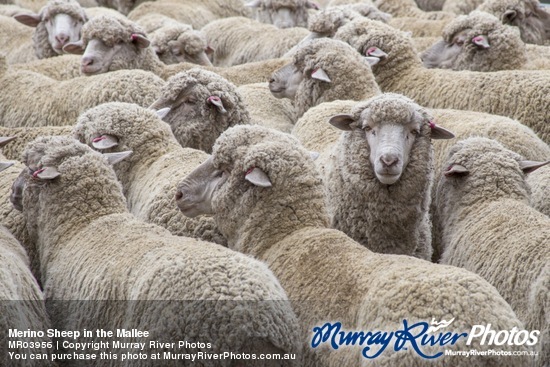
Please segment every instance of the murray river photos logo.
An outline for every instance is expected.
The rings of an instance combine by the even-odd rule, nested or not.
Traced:
[[[328,323],[313,328],[313,334],[310,347],[316,348],[323,344],[327,344],[335,350],[348,346],[362,346],[362,357],[369,359],[374,359],[381,355],[386,349],[391,348],[397,352],[403,350],[413,350],[421,357],[427,359],[433,359],[441,357],[444,353],[444,346],[453,345],[460,341],[464,341],[468,347],[476,339],[480,341],[480,345],[524,345],[532,346],[537,343],[540,331],[536,330],[531,331],[521,330],[515,327],[510,330],[503,330],[497,331],[491,329],[491,324],[473,326],[469,333],[458,333],[446,330],[454,321],[454,319],[437,321],[432,318],[431,325],[426,322],[419,322],[411,324],[404,318],[402,328],[394,331],[344,331],[340,322]],[[423,350],[427,347],[441,347],[442,350],[430,355]],[[433,352],[433,348],[429,350]]]

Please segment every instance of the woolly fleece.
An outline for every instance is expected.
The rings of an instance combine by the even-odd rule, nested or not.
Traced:
[[[0,125],[12,127],[52,126],[71,125],[75,123],[79,114],[87,109],[102,103],[111,101],[130,102],[145,106],[151,105],[160,92],[161,88],[164,83],[161,79],[151,73],[139,70],[126,70],[86,77],[80,77],[65,81],[57,81],[36,73],[25,71],[10,72],[6,70],[5,59],[0,56],[0,83],[3,87],[3,92],[0,96]]]
[[[214,21],[205,26],[201,30],[205,35],[214,50],[213,59],[213,65],[221,67],[225,67],[281,57],[310,33],[306,29],[298,27],[281,29],[269,24],[259,22],[255,20],[242,17],[232,17]]]
[[[26,152],[26,164],[35,169],[39,167],[56,167],[61,175],[47,184],[32,178],[23,193],[24,216],[35,220],[26,224],[37,241],[43,273],[42,278],[46,300],[157,300],[153,302],[128,303],[124,302],[68,302],[53,303],[50,311],[53,327],[65,330],[135,328],[149,331],[151,338],[162,340],[212,341],[211,351],[218,353],[225,350],[239,352],[250,351],[252,340],[257,339],[288,353],[297,352],[297,320],[287,304],[285,293],[274,276],[264,264],[219,246],[183,237],[173,236],[165,229],[138,221],[128,213],[120,185],[112,169],[102,155],[71,138],[40,138],[29,145]],[[134,360],[132,366],[151,366],[156,363],[147,360]],[[168,324],[158,315],[170,315]],[[157,302],[184,300],[188,302]],[[87,200],[80,200],[84,192]],[[266,320],[259,324],[252,320]],[[77,200],[59,200],[72,197]],[[107,365],[104,359],[99,365]],[[111,365],[120,365],[116,360]]]
[[[458,143],[451,149],[445,167],[459,164],[467,168],[470,173],[461,176],[441,177],[437,189],[438,218],[443,232],[443,251],[441,263],[462,267],[479,274],[495,286],[525,324],[526,330],[540,330],[539,342],[536,347],[539,351],[537,366],[544,366],[550,357],[550,327],[547,321],[550,317],[550,274],[548,266],[550,259],[550,218],[529,207],[529,189],[518,163],[522,158],[518,154],[506,149],[496,141],[483,138],[469,138]]]

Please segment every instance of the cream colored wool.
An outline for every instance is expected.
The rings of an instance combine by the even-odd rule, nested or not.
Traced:
[[[182,23],[191,25],[195,29],[200,29],[207,24],[218,19],[222,18],[240,16],[249,16],[251,12],[244,4],[243,0],[205,0],[198,3],[194,0],[179,0],[175,1],[169,0],[158,0],[150,2],[144,2],[138,6],[128,14],[128,18],[135,21],[152,13],[157,13],[174,19]]]
[[[172,26],[169,25],[162,27],[150,33],[151,44],[159,58],[164,64],[176,64],[180,62],[177,57],[173,52],[173,48],[177,47],[186,55],[190,57],[197,58],[200,54],[204,53],[208,45],[205,35],[200,31],[193,30],[191,26],[181,24]]]
[[[26,11],[27,10],[19,6],[10,4],[6,4],[2,3],[1,5],[0,3],[0,15],[8,17],[13,17],[13,16],[22,12]]]
[[[15,64],[31,60],[35,60],[36,56],[34,52],[32,39],[33,29],[22,24],[9,16],[0,15],[0,48],[1,52],[6,54],[7,62],[10,64]]]
[[[212,192],[211,203],[217,225],[229,241],[229,247],[265,261],[279,279],[287,292],[301,323],[304,342],[311,343],[312,328],[330,321],[341,321],[343,330],[396,330],[401,327],[404,318],[412,322],[422,320],[455,318],[452,328],[456,332],[468,330],[475,324],[488,321],[497,330],[520,325],[512,310],[493,287],[477,275],[455,267],[442,266],[405,256],[376,254],[361,246],[341,232],[329,228],[322,183],[308,152],[293,138],[285,134],[256,126],[239,126],[226,131],[217,141],[212,154],[214,168],[227,167],[227,179]],[[361,348],[343,347],[337,352],[326,347],[313,350],[308,348],[311,358],[304,366],[349,366],[368,365],[361,356]],[[489,356],[471,356],[467,359],[456,355],[429,361],[432,366],[500,366],[507,363],[509,357]],[[394,352],[388,347],[381,357],[368,361],[369,366],[412,366],[425,364],[411,349]],[[270,188],[257,187],[244,179],[249,167],[257,167],[265,172],[272,183]],[[487,345],[466,346],[459,343],[447,348],[455,350],[486,349]],[[528,365],[529,361],[519,357],[513,361],[519,366]],[[517,348],[505,346],[496,348]]]
[[[41,127],[0,127],[0,136],[6,136],[17,138],[2,148],[3,155],[9,160],[13,160],[22,161],[23,157],[23,153],[27,144],[37,138],[37,137],[54,135],[63,136],[70,136],[72,133],[72,126],[45,126]]]
[[[496,287],[524,323],[527,330],[540,330],[539,341],[536,347],[539,353],[536,366],[545,366],[550,357],[550,327],[548,321],[550,317],[550,274],[549,270],[550,256],[550,219],[529,206],[529,188],[518,163],[523,157],[506,149],[496,141],[483,138],[469,138],[458,143],[452,148],[444,164],[446,172],[457,163],[466,168],[469,174],[459,176],[442,176],[438,184],[436,200],[438,219],[443,234],[441,263],[462,267],[479,274]]]
[[[506,116],[518,120],[535,131],[540,138],[548,144],[550,140],[550,110],[545,107],[550,104],[550,75],[543,71],[504,71],[488,73],[464,71],[454,71],[424,68],[413,46],[410,38],[403,33],[384,24],[365,19],[354,21],[340,28],[335,37],[351,44],[353,48],[362,53],[372,47],[377,47],[388,55],[376,65],[372,69],[380,88],[384,91],[404,94],[424,106],[432,108],[448,108],[470,110]]]
[[[414,0],[375,0],[374,3],[381,11],[388,13],[395,17],[412,17],[421,19],[440,20],[453,18],[455,14],[438,11],[433,11],[427,12],[420,10]]]
[[[532,173],[527,176],[527,182],[531,188],[532,193],[530,199],[531,206],[533,207],[542,213],[550,217],[550,167],[545,166]]]
[[[52,303],[50,310],[53,327],[64,330],[101,329],[136,329],[149,331],[151,340],[202,342],[213,343],[208,353],[231,351],[235,353],[298,352],[297,337],[297,321],[286,299],[286,294],[275,277],[265,264],[217,245],[188,238],[173,236],[164,228],[139,221],[128,212],[120,183],[104,157],[70,138],[49,137],[36,140],[27,147],[25,163],[34,170],[40,167],[54,167],[61,175],[45,184],[38,178],[29,178],[23,196],[22,204],[28,227],[39,249],[45,300],[139,300],[143,302],[70,302]],[[155,360],[132,360],[132,366],[155,366]],[[121,361],[101,360],[93,366],[119,366]],[[297,365],[298,361],[290,361],[285,366]],[[251,361],[253,366],[261,366]]]
[[[174,191],[178,182],[209,156],[205,153],[198,150],[181,147],[169,127],[152,110],[143,108],[133,104],[121,103],[106,103],[88,110],[79,117],[72,134],[79,141],[93,148],[93,139],[106,134],[117,139],[118,146],[107,149],[93,149],[106,153],[132,151],[132,155],[113,167],[122,185],[129,211],[140,220],[158,225],[167,229],[174,235],[199,238],[213,242],[224,243],[223,237],[215,232],[200,233],[208,227],[213,228],[213,223],[209,218],[191,219],[183,216],[175,204]]]
[[[103,7],[96,6],[94,7],[88,7],[85,9],[86,15],[90,18],[107,15],[122,18],[122,19],[126,18],[123,14],[114,9]]]
[[[256,124],[275,129],[283,132],[290,133],[294,126],[294,108],[291,102],[286,99],[277,99],[271,93],[268,87],[267,83],[256,83],[241,86],[237,88],[237,92],[241,95],[245,105],[250,115],[250,123]]]
[[[443,29],[449,22],[449,20],[437,20],[419,19],[412,17],[394,17],[387,23],[394,28],[404,31],[412,33],[412,37],[435,37],[440,36]]]
[[[306,29],[298,27],[281,29],[269,24],[262,23],[258,21],[242,17],[233,17],[214,21],[200,29],[204,33],[210,44],[214,49],[213,60],[213,65],[224,67],[243,64],[250,62],[266,60],[281,57],[310,33]]]
[[[318,12],[311,16],[308,25],[308,29],[325,37],[333,37],[337,30],[344,24],[356,18],[363,17],[367,17],[371,19],[387,22],[391,17],[390,15],[379,11],[373,6],[368,4],[359,3],[357,4],[352,4],[332,6]]]
[[[278,11],[282,9],[286,10],[288,13],[285,17],[284,25],[288,26],[279,28],[298,27],[307,27],[309,16],[309,9],[316,7],[316,3],[309,0],[256,0],[254,10],[255,10],[254,15],[255,19],[262,23],[273,24],[280,22],[280,18],[278,15]]]
[[[81,76],[80,69],[80,61],[81,57],[78,55],[71,55],[65,54],[60,56],[32,61],[22,64],[14,64],[10,65],[10,71],[16,71],[23,70],[35,72],[56,80],[60,81],[72,79]]]
[[[445,0],[442,10],[445,12],[453,13],[458,15],[467,14],[474,10],[481,4],[485,1],[483,0]]]
[[[6,60],[0,57],[0,83],[3,88],[0,98],[0,125],[12,127],[52,126],[71,125],[75,123],[79,114],[87,109],[102,103],[114,101],[135,103],[144,106],[148,106],[152,104],[159,94],[164,81],[151,73],[139,70],[123,70],[115,72],[87,77],[80,77],[65,81],[57,81],[36,73],[25,71],[11,72],[1,65]]]
[[[32,351],[25,347],[20,346],[16,347],[8,346],[8,341],[17,340],[8,335],[8,331],[15,329],[23,331],[32,330],[46,331],[51,327],[46,311],[43,294],[36,280],[29,269],[29,260],[23,248],[9,231],[4,227],[0,225],[0,312],[1,316],[0,321],[0,365],[5,366],[23,366],[27,367],[56,366],[51,360],[52,349],[47,347],[47,343],[53,343],[48,336],[23,338],[25,342],[32,342],[33,347]],[[22,360],[16,362],[10,353],[25,355],[26,359],[24,364],[20,364]],[[47,355],[47,359],[43,360],[30,358],[29,354]]]
[[[440,41],[440,37],[413,37],[412,40],[413,45],[416,51],[420,53],[428,49],[432,46],[438,41]]]

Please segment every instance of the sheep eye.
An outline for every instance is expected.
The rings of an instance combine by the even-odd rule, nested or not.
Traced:
[[[414,129],[413,131],[412,129],[412,134],[416,136],[419,135],[420,131],[418,129]]]

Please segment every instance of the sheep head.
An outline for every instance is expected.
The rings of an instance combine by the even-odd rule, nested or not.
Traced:
[[[37,28],[37,32],[45,30],[47,34],[49,44],[55,53],[62,54],[64,46],[69,43],[79,41],[82,27],[88,20],[84,10],[75,0],[52,0],[47,3],[38,14],[32,13],[20,13],[14,16],[17,21],[25,25]]]
[[[142,68],[142,64],[147,59],[144,54],[154,52],[150,47],[150,41],[143,30],[136,24],[132,22],[109,16],[102,16],[94,18],[85,24],[82,30],[82,39],[77,42],[70,43],[64,46],[63,51],[75,54],[82,54],[81,65],[81,72],[85,75],[93,75],[121,69],[131,69]]]
[[[372,98],[355,106],[351,114],[334,115],[329,121],[333,126],[345,131],[349,131],[352,135],[352,139],[363,141],[369,148],[369,159],[376,177],[382,184],[391,185],[398,181],[407,167],[413,147],[422,141],[430,138],[435,139],[449,139],[455,137],[451,132],[435,124],[424,109],[416,104],[412,100],[397,94],[387,93]]]

